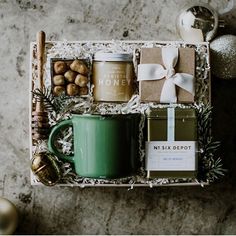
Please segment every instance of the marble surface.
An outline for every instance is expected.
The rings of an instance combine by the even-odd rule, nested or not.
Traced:
[[[235,104],[236,96],[236,80],[224,81],[213,77],[212,88],[212,97],[214,109],[213,131],[217,140],[222,140],[221,154],[225,165],[229,170],[225,178],[208,187],[186,187],[182,188],[172,187],[164,187],[152,189],[144,188],[137,188],[129,191],[125,188],[88,188],[84,189],[67,187],[30,186],[29,165],[28,119],[29,61],[29,42],[35,40],[36,31],[43,30],[47,33],[47,40],[54,40],[120,39],[129,40],[139,39],[150,40],[179,40],[175,28],[175,20],[178,13],[185,4],[199,1],[187,0],[119,0],[53,0],[0,0],[0,56],[1,73],[0,100],[0,194],[15,203],[19,211],[20,221],[16,234],[236,234],[236,191],[235,187],[236,179],[236,108]],[[234,9],[229,13],[224,14],[224,18],[228,24],[223,33],[236,33],[236,10]],[[208,2],[220,12],[227,6],[228,0],[211,0],[202,2]]]

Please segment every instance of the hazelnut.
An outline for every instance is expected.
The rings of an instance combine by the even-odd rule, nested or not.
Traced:
[[[53,94],[56,96],[58,96],[64,92],[65,92],[65,87],[63,86],[55,86],[53,89]]]
[[[75,84],[81,87],[83,87],[87,86],[88,80],[89,79],[85,76],[80,74],[78,74],[75,79]]]
[[[77,60],[74,60],[70,66],[71,70],[75,71],[81,74],[86,75],[88,73],[88,69],[86,65],[81,61],[76,59]]]
[[[79,90],[79,95],[87,95],[88,93],[88,87],[80,87]]]
[[[68,82],[73,83],[74,82],[77,75],[77,73],[71,70],[68,70],[64,75],[65,78]]]
[[[74,96],[78,94],[79,90],[79,88],[76,84],[70,83],[69,85],[68,83],[66,90],[68,95],[70,96]]]
[[[54,72],[57,74],[62,74],[66,72],[67,68],[67,66],[65,62],[63,61],[56,61],[54,64]]]
[[[65,79],[63,75],[55,75],[53,78],[53,84],[56,85],[64,85],[65,83]]]

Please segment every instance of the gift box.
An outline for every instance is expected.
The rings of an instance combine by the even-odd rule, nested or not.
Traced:
[[[204,114],[203,117],[207,117],[210,115],[204,111],[210,102],[210,75],[209,52],[209,44],[205,42],[204,43],[192,44],[181,42],[138,41],[56,41],[52,42],[46,42],[45,53],[45,67],[44,79],[46,91],[51,96],[55,84],[51,76],[52,72],[54,77],[56,75],[61,75],[54,72],[54,62],[60,61],[64,61],[68,62],[68,67],[75,58],[88,61],[88,69],[91,69],[91,60],[95,53],[102,51],[117,52],[117,48],[122,51],[129,53],[140,51],[148,45],[152,45],[157,48],[161,49],[171,45],[179,48],[180,52],[189,48],[195,50],[196,58],[195,66],[196,74],[196,91],[195,100],[197,112]],[[199,136],[199,140],[204,141],[199,143],[199,148],[202,152],[198,154],[200,159],[204,158],[204,162],[199,162],[199,169],[203,170],[198,176],[197,180],[186,178],[185,180],[179,179],[165,178],[165,182],[160,179],[154,179],[156,175],[165,176],[158,170],[148,170],[149,176],[154,178],[153,180],[147,179],[143,174],[144,165],[143,160],[143,155],[140,155],[141,169],[137,176],[112,180],[107,180],[87,178],[83,178],[76,174],[73,165],[63,161],[57,162],[57,158],[51,154],[50,158],[55,161],[62,173],[62,177],[55,185],[62,186],[67,186],[92,187],[96,186],[103,187],[126,187],[130,188],[142,186],[150,187],[163,186],[184,186],[207,185],[212,179],[208,166],[213,165],[212,158],[214,154],[203,149],[202,143],[208,143],[206,138],[213,138],[209,132],[209,135]],[[93,112],[99,114],[130,113],[137,112],[143,114],[144,110],[154,105],[150,103],[139,103],[141,96],[134,96],[127,104],[101,103],[93,103],[93,98],[89,92],[86,96],[64,96],[54,97],[57,105],[57,101],[61,101],[60,106],[60,114],[50,109],[48,112],[50,128],[64,119],[65,119],[75,112],[80,114]],[[33,161],[37,157],[44,157],[41,153],[45,148],[45,141],[38,141],[33,139],[35,118],[34,113],[36,105],[37,99],[31,91],[37,90],[39,81],[37,74],[38,70],[37,61],[37,47],[36,42],[32,42],[30,49],[30,69],[29,78],[30,82],[29,93],[30,103],[29,114],[32,127],[30,134],[30,159]],[[73,149],[73,145],[71,133],[72,129],[66,129],[63,133],[68,133],[64,139],[59,138],[57,143],[63,153],[69,154]],[[183,168],[174,175],[173,169],[166,170],[166,176],[187,177],[194,176],[194,171],[184,171]],[[147,130],[142,128],[145,120],[141,119],[140,127],[139,146],[139,153],[141,154],[146,150],[143,150],[143,141],[148,140],[143,133]],[[40,185],[44,182],[39,178],[40,171],[31,172],[31,185]],[[140,54],[135,53],[135,58],[134,62],[140,61]],[[156,116],[150,116],[150,123],[155,122],[161,122],[161,119],[157,120],[151,120]],[[163,123],[167,122],[167,115],[163,116]],[[154,135],[162,134],[162,131],[149,134]],[[152,141],[148,142],[156,142],[157,139],[153,136]],[[203,133],[209,129],[202,127]],[[164,125],[159,125],[158,130],[162,129]],[[178,61],[182,60],[182,56],[179,56]],[[173,68],[177,71],[178,64]],[[159,140],[168,140],[161,137]],[[179,119],[175,119],[176,125]],[[156,105],[162,108],[163,105]],[[189,141],[182,141],[186,144]],[[90,92],[94,92],[93,87]],[[151,81],[142,81],[146,83]],[[182,121],[188,121],[187,118]],[[87,76],[91,75],[91,71]],[[163,68],[166,69],[163,63]],[[161,80],[166,80],[166,77]]]
[[[147,131],[146,154],[146,162],[147,178],[154,178],[159,177],[166,178],[170,177],[187,178],[191,178],[196,176],[197,168],[197,157],[196,153],[197,149],[197,124],[195,110],[190,108],[154,108],[147,112]]]
[[[54,96],[58,96],[62,94],[63,92],[65,95],[72,96],[87,96],[89,92],[89,86],[90,68],[89,61],[86,59],[73,59],[55,58],[51,58],[50,62],[51,76],[51,87],[52,93]]]
[[[140,63],[138,66],[138,70],[139,90],[141,101],[146,102],[173,103],[194,103],[195,85],[195,81],[194,77],[195,71],[195,50],[192,48],[183,48],[165,47],[160,48],[141,48]]]

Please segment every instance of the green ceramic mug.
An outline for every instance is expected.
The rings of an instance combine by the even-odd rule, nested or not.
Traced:
[[[74,163],[76,173],[81,176],[95,178],[105,178],[107,179],[125,177],[134,174],[136,171],[139,160],[138,155],[139,157],[139,126],[140,116],[139,114],[111,115],[78,115],[74,114],[71,119],[63,121],[56,125],[52,130],[49,137],[48,146],[50,151],[56,155],[60,159]],[[61,129],[68,127],[69,126],[73,126],[74,144],[74,156],[66,156],[58,151],[55,145],[56,138]]]

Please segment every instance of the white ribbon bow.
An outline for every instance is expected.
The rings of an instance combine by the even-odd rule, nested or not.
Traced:
[[[175,85],[176,85],[189,92],[194,96],[195,92],[194,84],[194,78],[191,74],[183,73],[175,73],[174,67],[176,66],[178,59],[178,48],[169,47],[167,48],[162,48],[162,58],[165,68],[160,64],[138,64],[138,81],[158,80],[166,78],[161,93],[160,102],[165,103],[176,103],[177,101],[176,90]]]

